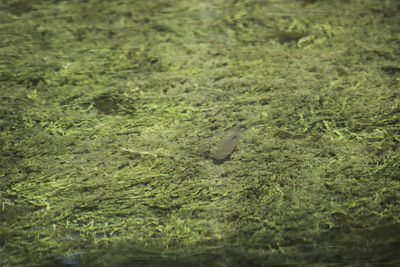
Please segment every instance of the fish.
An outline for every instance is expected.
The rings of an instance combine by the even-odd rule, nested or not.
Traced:
[[[275,27],[275,32],[274,34],[265,36],[267,39],[274,38],[278,39],[278,41],[282,44],[284,43],[297,42],[302,38],[306,36],[308,34],[305,32],[285,31],[281,30],[277,27]]]
[[[240,125],[238,125],[232,132],[229,136],[225,138],[212,155],[212,157],[216,163],[221,163],[227,159],[229,158],[229,157],[233,152],[241,135]]]
[[[275,36],[281,44],[282,43],[297,42],[302,38],[306,36],[306,33],[300,32],[293,32],[283,31],[279,30],[276,34]]]
[[[74,266],[72,265],[79,266],[83,263],[84,254],[88,253],[84,251],[80,251],[78,252],[74,252],[64,256],[57,258],[58,264],[62,266]]]

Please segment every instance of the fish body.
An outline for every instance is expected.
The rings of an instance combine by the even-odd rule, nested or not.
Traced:
[[[57,258],[59,267],[60,266],[80,266],[83,262],[83,256],[88,252],[82,251],[78,251],[80,252],[74,252],[64,256]]]
[[[223,140],[214,153],[213,152],[212,158],[217,162],[222,162],[227,159],[231,155],[234,150],[241,135],[241,133],[240,126],[237,126],[229,136]]]

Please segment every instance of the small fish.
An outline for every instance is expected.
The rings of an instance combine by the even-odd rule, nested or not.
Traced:
[[[299,40],[307,35],[307,33],[303,32],[284,31],[279,29],[277,26],[274,34],[265,36],[268,39],[273,38],[277,38],[278,40],[281,44],[285,43],[294,42],[298,42]]]
[[[279,30],[276,34],[276,36],[280,43],[297,42],[302,38],[306,36],[306,34],[302,32],[291,32],[283,31]]]
[[[241,135],[240,126],[239,124],[228,137],[224,139],[222,143],[218,146],[217,150],[212,154],[212,158],[213,158],[215,162],[220,163],[227,159],[231,155],[234,150]]]
[[[82,251],[78,251],[80,252],[74,252],[64,256],[57,258],[58,262],[60,266],[68,266],[79,265],[83,263],[83,255],[87,253],[88,252]]]

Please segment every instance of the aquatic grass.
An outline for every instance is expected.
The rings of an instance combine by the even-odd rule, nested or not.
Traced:
[[[85,251],[85,266],[180,265],[188,264],[254,266],[292,264],[361,264],[396,263],[399,231],[399,120],[397,40],[392,30],[398,19],[392,11],[400,8],[394,1],[359,1],[320,1],[304,6],[300,1],[192,2],[148,1],[114,1],[60,2],[48,5],[35,1],[26,8],[15,4],[4,4],[2,25],[3,46],[0,52],[4,67],[0,71],[1,101],[0,244],[2,265],[50,266],[63,256]],[[211,155],[231,127],[237,123],[241,123],[241,136],[230,159],[215,165]],[[277,28],[286,32],[308,32],[305,36],[284,43],[272,35]]]

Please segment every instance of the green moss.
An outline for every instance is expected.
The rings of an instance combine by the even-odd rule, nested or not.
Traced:
[[[0,53],[0,145],[0,249],[2,266],[52,266],[69,253],[83,251],[84,266],[168,266],[172,265],[235,266],[357,264],[398,263],[400,180],[399,127],[400,123],[398,37],[395,33],[400,7],[396,1],[277,1],[269,3],[261,1],[93,1],[29,1],[6,1],[0,10],[2,39]],[[237,121],[241,126],[241,137],[229,160],[216,165],[210,156]],[[278,33],[296,33],[287,38]]]

